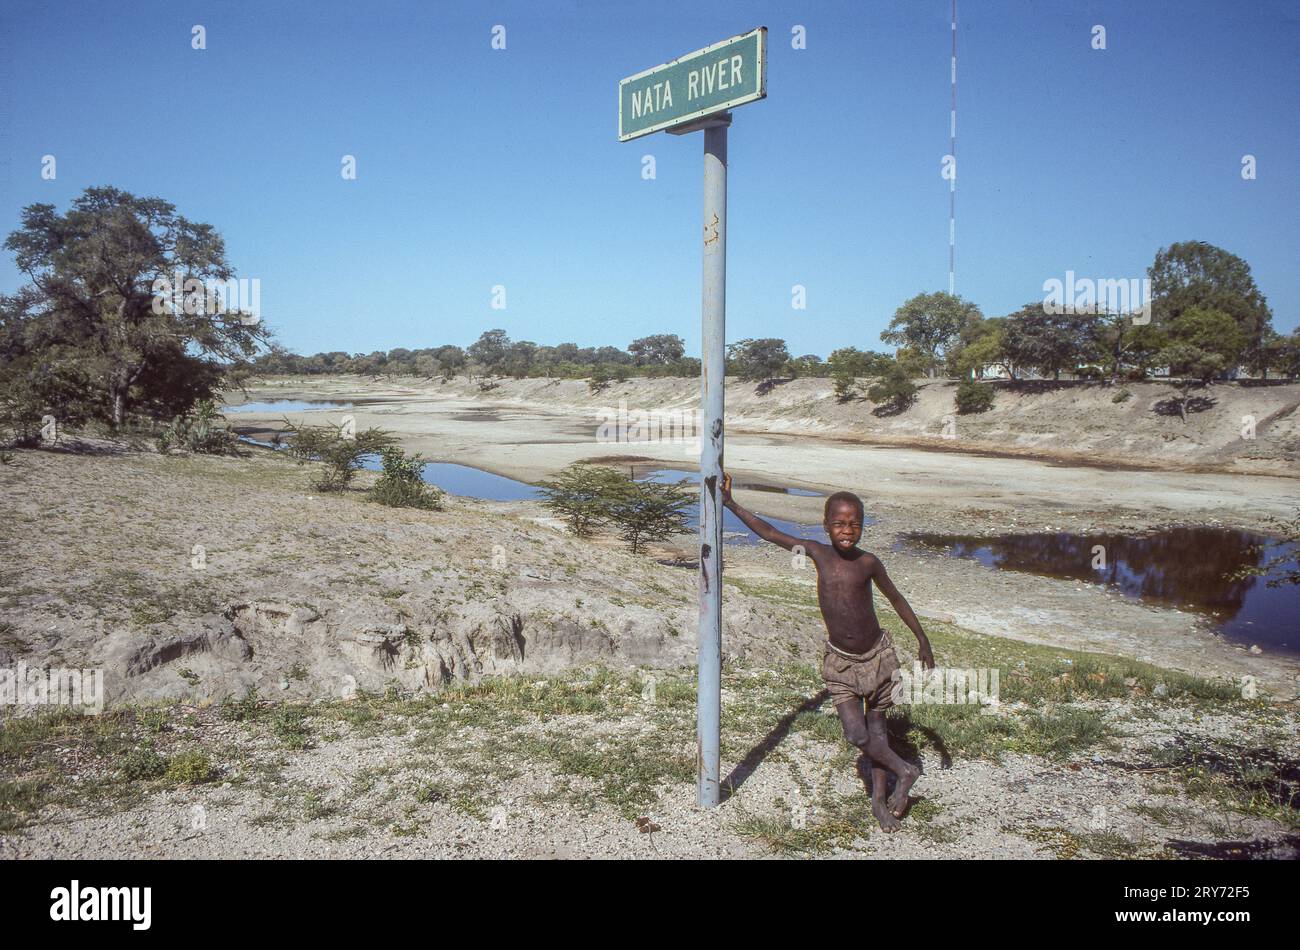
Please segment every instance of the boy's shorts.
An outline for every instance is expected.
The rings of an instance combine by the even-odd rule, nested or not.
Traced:
[[[850,654],[833,647],[827,640],[821,672],[835,706],[853,700],[865,699],[868,709],[892,707],[893,674],[900,668],[889,632],[882,630],[881,637],[877,644],[865,654]]]

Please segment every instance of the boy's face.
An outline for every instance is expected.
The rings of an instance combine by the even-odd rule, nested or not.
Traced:
[[[826,518],[825,527],[834,549],[841,551],[847,551],[856,545],[861,536],[862,528],[861,518],[855,505],[850,502],[835,502]]]

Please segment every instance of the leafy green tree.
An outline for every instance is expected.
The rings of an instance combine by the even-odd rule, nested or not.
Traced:
[[[993,365],[1002,367],[1010,378],[1015,379],[1015,366],[1007,354],[1004,346],[1006,318],[990,318],[969,326],[963,333],[963,344],[954,350],[949,361],[952,372],[959,377],[968,378],[980,374],[985,366]]]
[[[901,347],[890,362],[882,365],[878,375],[882,377],[893,373],[895,369],[900,369],[906,378],[911,379],[921,376],[933,374],[934,365],[930,357],[919,350],[908,347]]]
[[[1300,376],[1300,328],[1281,340],[1276,358],[1272,365],[1281,375],[1292,378]]]
[[[815,354],[806,354],[797,358],[791,358],[781,370],[792,378],[806,378],[824,375],[825,365],[819,356]]]
[[[1089,313],[1049,313],[1040,301],[1026,305],[1019,311],[1008,316],[1004,327],[1002,347],[1007,357],[1016,365],[1022,367],[1031,366],[1058,379],[1062,370],[1073,370],[1081,363],[1094,362],[1100,350],[1100,327],[1097,315]]]
[[[343,424],[297,425],[284,418],[283,428],[292,438],[288,451],[301,465],[309,461],[321,461],[324,468],[311,486],[320,492],[343,491],[349,486],[357,470],[361,469],[364,457],[380,453],[385,447],[395,444],[396,440],[390,433],[375,427],[351,435]]]
[[[469,359],[490,373],[495,373],[507,359],[510,343],[507,333],[501,328],[483,332],[478,340],[468,348],[467,355]]]
[[[779,339],[768,338],[766,339],[744,339],[728,346],[727,360],[731,368],[742,381],[765,382],[777,377],[790,358],[785,342]]]
[[[958,296],[943,292],[919,294],[908,300],[895,312],[888,329],[882,332],[881,338],[884,342],[915,351],[925,358],[928,372],[933,375],[935,366],[940,365],[946,350],[958,340],[962,330],[971,319],[978,319],[981,315],[977,305]]]
[[[1103,367],[1113,384],[1123,374],[1126,366],[1134,367],[1144,374],[1154,366],[1159,353],[1168,343],[1165,334],[1155,322],[1135,323],[1133,313],[1108,313],[1099,316],[1097,322],[1096,351]]]
[[[242,362],[253,356],[269,336],[258,318],[214,306],[206,285],[235,279],[222,240],[211,225],[194,223],[176,213],[174,205],[159,198],[141,198],[112,187],[88,187],[61,216],[50,203],[29,204],[22,212],[22,228],[10,234],[4,246],[15,254],[17,266],[30,279],[35,305],[19,310],[19,319],[38,323],[6,334],[6,342],[18,340],[26,349],[16,355],[42,359],[42,343],[50,343],[64,373],[78,379],[77,385],[98,395],[94,409],[120,428],[138,403],[171,414],[187,411],[198,398],[211,398],[220,381],[222,362]],[[165,287],[185,296],[161,299]]]
[[[685,346],[683,339],[676,334],[659,334],[636,339],[627,348],[636,365],[669,365],[678,361],[684,356]]]
[[[1244,334],[1245,350],[1250,352],[1250,360],[1257,365],[1272,315],[1263,294],[1259,291],[1246,261],[1223,249],[1202,241],[1189,241],[1174,244],[1158,251],[1148,272],[1151,282],[1152,312],[1154,318],[1163,328],[1173,324],[1185,313],[1194,309],[1218,311],[1229,316]]]
[[[855,347],[843,347],[833,351],[827,361],[827,365],[833,374],[842,372],[854,377],[867,377],[880,375],[887,370],[894,360],[890,355],[874,351],[862,351]]]
[[[452,345],[443,345],[434,351],[433,357],[444,379],[450,380],[465,368],[467,360],[467,355],[461,347]]]
[[[1192,308],[1181,313],[1168,327],[1169,344],[1159,354],[1159,360],[1169,366],[1171,376],[1179,378],[1178,388],[1179,392],[1178,406],[1181,418],[1185,423],[1191,389],[1207,387],[1214,379],[1235,366],[1246,344],[1246,333],[1232,317],[1220,311],[1201,308]]]
[[[856,394],[857,380],[849,371],[842,369],[837,369],[832,376],[833,390],[838,402],[843,403],[850,401]]]
[[[647,481],[637,482],[625,478],[609,503],[608,514],[610,522],[616,527],[621,538],[628,543],[633,553],[637,553],[647,542],[665,540],[684,531],[687,523],[686,509],[695,499],[689,480],[684,479],[672,485]]]
[[[611,502],[623,488],[626,477],[616,470],[608,467],[573,463],[551,477],[538,483],[543,505],[566,522],[573,533],[581,537],[590,536],[596,528],[609,520]]]

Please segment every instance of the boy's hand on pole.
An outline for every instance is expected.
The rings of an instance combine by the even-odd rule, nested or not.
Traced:
[[[721,498],[723,506],[729,506],[732,501],[731,489],[732,479],[729,474],[723,473],[721,492]]]

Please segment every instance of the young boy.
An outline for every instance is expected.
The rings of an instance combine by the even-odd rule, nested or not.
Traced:
[[[919,775],[919,769],[897,756],[889,747],[884,710],[892,704],[891,692],[898,661],[889,634],[880,627],[874,612],[871,585],[873,578],[903,621],[917,637],[919,658],[926,669],[935,667],[931,647],[911,607],[892,582],[879,558],[858,548],[864,512],[861,500],[850,492],[836,492],[825,501],[824,525],[831,544],[789,536],[736,503],[731,494],[731,476],[724,474],[721,500],[756,536],[790,550],[799,545],[817,568],[819,603],[828,634],[821,671],[842,724],[846,740],[861,749],[872,770],[872,812],[886,833],[896,831],[909,803],[908,792]],[[896,775],[895,791],[885,803],[885,768]]]

